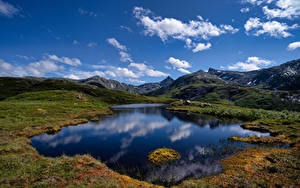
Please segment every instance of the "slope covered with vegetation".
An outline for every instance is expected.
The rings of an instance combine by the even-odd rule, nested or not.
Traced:
[[[85,85],[81,85],[64,80],[54,79],[39,80],[35,79],[11,78],[1,78],[0,84],[1,88],[0,115],[0,175],[0,187],[43,187],[86,186],[90,185],[103,187],[128,186],[135,186],[152,187],[153,185],[124,176],[110,170],[105,165],[88,155],[70,157],[64,156],[57,158],[47,158],[39,155],[35,149],[31,146],[30,137],[42,133],[54,133],[60,130],[62,126],[74,125],[92,120],[97,120],[99,115],[111,114],[109,107],[114,104],[143,103],[168,103],[170,100],[134,95],[124,92],[111,90]]]

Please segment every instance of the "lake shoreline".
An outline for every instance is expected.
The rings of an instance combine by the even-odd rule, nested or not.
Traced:
[[[75,113],[73,112],[60,116],[68,120],[62,121],[52,121],[47,126],[35,127],[28,126],[25,130],[17,131],[7,131],[8,136],[1,135],[1,140],[5,146],[1,148],[1,158],[2,164],[9,168],[15,167],[19,165],[25,165],[18,168],[14,175],[25,172],[29,172],[28,176],[17,181],[12,178],[13,174],[7,174],[0,179],[3,186],[18,186],[31,185],[36,182],[35,177],[42,174],[46,177],[50,177],[47,173],[53,174],[54,179],[50,180],[45,179],[45,184],[50,185],[62,186],[77,185],[105,185],[127,187],[133,186],[150,187],[160,187],[149,183],[137,180],[115,172],[111,170],[99,161],[88,155],[70,157],[64,156],[56,158],[51,158],[40,156],[32,146],[29,138],[40,133],[51,132],[57,132],[64,126],[76,125],[91,120],[100,115],[106,115],[110,113],[109,106],[99,108],[95,105],[94,109],[89,110],[86,108],[81,109]],[[292,149],[252,149],[241,152],[220,162],[225,166],[225,171],[218,175],[209,177],[201,178],[197,180],[187,180],[178,186],[187,187],[207,184],[214,186],[219,185],[228,186],[237,185],[238,181],[231,181],[234,173],[248,172],[244,165],[252,165],[254,161],[248,158],[255,156],[255,158],[262,159],[259,164],[264,164],[268,160],[265,156],[274,155],[289,155],[295,151],[297,155],[299,151],[299,147],[296,143]],[[288,185],[297,185],[297,182],[287,181]],[[222,183],[224,177],[228,178],[227,184]],[[237,165],[231,164],[233,160],[241,163]],[[285,183],[279,181],[277,177],[276,183]],[[245,177],[240,179],[241,181],[249,178]],[[21,161],[11,161],[20,158]],[[40,108],[44,105],[36,105]],[[58,168],[57,172],[52,170]],[[269,178],[273,179],[276,178],[272,176]],[[39,181],[38,185],[42,185]],[[246,164],[242,164],[246,161]],[[282,177],[279,178],[287,179]]]

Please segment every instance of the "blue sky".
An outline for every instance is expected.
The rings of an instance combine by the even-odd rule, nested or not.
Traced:
[[[244,71],[255,70],[280,64],[300,57],[300,0],[191,0],[187,1],[171,0],[112,0],[108,1],[50,0],[39,1],[35,0],[0,0],[0,76],[29,76],[62,77],[77,79],[85,78],[97,75],[127,83],[136,84],[159,81],[169,75],[174,78],[200,69],[205,70],[209,68]]]

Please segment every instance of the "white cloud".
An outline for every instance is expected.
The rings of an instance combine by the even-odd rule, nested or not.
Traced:
[[[27,75],[26,71],[20,66],[15,66],[1,59],[0,60],[0,76],[23,76]]]
[[[55,55],[48,55],[46,56],[45,56],[40,60],[32,62],[26,65],[20,65],[16,66],[6,62],[4,60],[0,60],[0,68],[1,68],[0,72],[0,76],[34,76],[41,77],[48,73],[52,73],[56,74],[65,69],[63,65],[59,65],[58,63],[69,64],[67,65],[74,66],[78,66],[82,64],[80,60],[76,58],[60,57],[59,57]],[[22,56],[22,58],[26,57],[28,56]],[[32,58],[27,58],[28,60]]]
[[[191,68],[192,66],[187,61],[174,58],[175,57],[170,57],[167,61],[167,63],[170,63],[173,67],[173,69],[175,69],[180,72],[187,74],[188,74],[191,72],[187,70],[187,68]]]
[[[171,64],[173,64],[171,65],[175,68],[191,68],[191,65],[187,61],[174,58],[175,57],[171,57],[166,61]]]
[[[165,73],[160,71],[155,70],[143,63],[130,63],[129,67],[133,67],[139,70],[140,71],[136,74],[140,76],[146,75],[152,77],[158,77],[167,76],[169,75]]]
[[[88,47],[93,48],[97,46],[97,43],[93,42],[89,42],[87,45]]]
[[[144,84],[145,82],[146,81],[135,79],[133,79],[129,78],[128,81],[133,83]]]
[[[236,33],[239,29],[234,28],[230,25],[223,25],[217,26],[213,24],[207,20],[205,20],[200,16],[198,16],[198,20],[190,20],[189,22],[185,23],[180,20],[173,18],[165,18],[149,16],[152,11],[144,9],[141,7],[135,7],[133,11],[134,15],[138,19],[140,24],[144,26],[144,31],[145,35],[151,36],[156,35],[161,38],[162,41],[166,41],[169,38],[171,38],[185,41],[187,46],[191,45],[192,43],[191,39],[196,40],[200,39],[207,40],[212,37],[219,36],[226,33]]]
[[[270,60],[262,59],[258,57],[252,56],[253,57],[248,57],[247,62],[248,63],[252,63],[258,65],[270,65],[272,62]]]
[[[249,3],[253,5],[260,5],[264,3],[265,3],[269,4],[273,1],[275,0],[244,0],[241,2],[245,3]]]
[[[149,69],[146,71],[146,75],[152,77],[160,77],[167,76],[169,75],[163,72],[151,69]]]
[[[188,124],[186,124],[182,126],[177,130],[169,137],[171,141],[172,142],[173,142],[187,138],[192,134],[191,125],[189,122]]]
[[[135,7],[134,10],[135,17],[139,19],[141,23],[145,28],[145,33],[151,35],[158,35],[163,41],[168,39],[168,37],[172,37],[176,39],[185,39],[189,37],[194,37],[198,38],[199,37],[204,39],[208,39],[209,37],[218,36],[227,32],[226,25],[222,28],[212,24],[208,20],[204,21],[202,17],[198,17],[200,20],[192,20],[187,23],[183,23],[182,21],[172,18],[166,18],[162,19],[161,17],[150,18],[147,13],[149,13],[149,10],[146,10],[140,7]],[[228,30],[231,31],[233,30]]]
[[[125,62],[132,62],[133,61],[129,54],[123,51],[121,51],[119,52],[120,56],[120,61]]]
[[[140,76],[137,75],[132,71],[127,68],[116,67],[113,71],[115,72],[115,74],[122,77],[122,76],[126,77],[137,78]]]
[[[140,71],[145,71],[149,68],[148,67],[146,64],[142,63],[130,63],[129,65],[130,67],[134,67],[138,69]]]
[[[117,77],[117,75],[112,71],[108,71],[110,70],[106,71],[105,70],[105,74],[106,74],[112,77]]]
[[[30,63],[28,65],[24,66],[15,66],[0,59],[0,76],[15,76],[19,77],[26,76],[36,76],[40,77],[45,75],[46,73],[55,72],[62,70],[64,70],[64,67],[62,66],[57,65],[56,63],[50,60],[46,59],[47,60],[42,60]]]
[[[205,50],[210,49],[211,45],[211,43],[203,44],[205,43],[198,43],[192,51],[195,53],[201,51]]]
[[[76,58],[60,57],[62,58],[55,56],[57,55],[48,55],[48,57],[50,60],[54,60],[53,61],[62,63],[67,64],[71,66],[78,66],[83,64],[81,62],[80,59]]]
[[[245,13],[249,12],[251,10],[247,7],[243,8],[242,9],[241,7],[240,12]]]
[[[296,24],[290,26],[285,23],[282,23],[275,21],[261,22],[259,18],[250,18],[246,23],[244,26],[245,29],[247,34],[251,34],[250,33],[256,36],[262,35],[263,34],[267,34],[273,37],[283,37],[285,38],[291,36],[292,34],[288,32],[288,30],[297,28],[299,26]]]
[[[228,66],[228,69],[233,70],[237,70],[250,71],[257,70],[261,69],[261,67],[269,65],[273,62],[272,61],[264,59],[257,57],[247,57],[249,58],[245,61],[247,62],[237,62],[236,64]]]
[[[0,15],[1,15],[11,18],[16,15],[19,11],[19,9],[18,9],[12,5],[8,3],[1,0],[0,1]]]
[[[105,77],[105,73],[101,71],[83,71],[73,70],[67,75],[63,77],[73,79],[79,80],[77,79],[84,79],[89,78],[95,76]]]
[[[116,48],[120,50],[126,51],[127,50],[126,46],[122,45],[114,38],[109,38],[108,37],[107,42]]]
[[[240,69],[244,71],[248,71],[257,70],[261,69],[256,65],[254,64],[242,63],[244,62],[239,62],[231,66],[228,66],[228,69],[231,70],[236,70]]]
[[[47,73],[61,71],[59,70],[64,70],[64,67],[62,66],[57,65],[56,63],[48,59],[44,60],[42,60],[28,64],[25,68],[29,75],[33,75],[39,77],[43,76]]]
[[[135,78],[138,78],[145,75],[148,76],[152,77],[156,77],[167,76],[167,74],[163,72],[155,70],[145,64],[141,63],[134,63],[134,62],[129,53],[126,52],[127,50],[126,46],[122,45],[114,38],[111,38],[107,39],[107,40],[109,44],[110,44],[119,50],[120,57],[120,61],[125,62],[130,62],[129,67],[133,67],[137,69],[138,71],[135,73],[130,70],[126,68],[123,68],[123,71],[125,71],[126,75],[123,75],[123,76]],[[116,72],[116,70],[112,71],[118,75],[122,75],[124,73],[119,72]]]
[[[78,11],[81,15],[88,15],[92,17],[97,17],[97,13],[90,11],[85,10],[81,8],[79,8]]]
[[[268,6],[264,6],[263,9],[264,14],[270,19],[273,18],[286,18],[291,19],[296,18],[300,16],[300,1],[298,0],[279,0],[276,2],[276,6],[279,8],[268,9],[270,8]]]
[[[287,48],[287,49],[292,51],[293,50],[298,49],[296,48],[300,48],[300,41],[296,42],[294,42],[289,44]]]
[[[177,70],[181,72],[186,74],[190,74],[191,72],[183,68],[178,68]]]

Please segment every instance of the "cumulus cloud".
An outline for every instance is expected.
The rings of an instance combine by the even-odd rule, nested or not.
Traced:
[[[172,66],[174,70],[175,69],[180,72],[187,74],[188,74],[190,73],[191,72],[187,70],[187,68],[191,68],[192,67],[189,62],[188,62],[184,60],[177,59],[173,57],[170,57],[167,61],[168,64],[169,62]]]
[[[177,70],[180,72],[187,74],[190,74],[191,72],[183,68],[178,68]]]
[[[263,9],[264,14],[270,19],[273,18],[286,18],[291,19],[299,17],[300,13],[300,1],[298,0],[278,0],[275,5],[276,5],[276,8],[269,8],[268,6],[264,6]]]
[[[8,3],[1,0],[0,1],[0,15],[1,15],[11,18],[16,15],[17,15],[20,10],[11,4]]]
[[[169,63],[175,68],[191,68],[191,65],[187,61],[174,58],[175,57],[171,57],[166,61]]]
[[[45,56],[40,60],[35,61],[30,63],[26,65],[18,65],[18,66],[8,63],[3,60],[0,60],[1,67],[0,76],[15,76],[19,77],[26,76],[34,76],[41,77],[48,73],[57,73],[65,69],[65,67],[59,63],[66,64],[72,66],[78,66],[82,64],[80,60],[78,58],[60,57],[59,57],[55,55],[49,55]],[[28,61],[31,58],[27,58]]]
[[[201,51],[205,50],[210,49],[211,45],[211,43],[203,44],[205,43],[198,43],[192,51],[195,53]]]
[[[296,42],[294,42],[289,44],[287,48],[287,49],[292,51],[293,50],[298,49],[296,48],[300,48],[300,41]]]
[[[64,67],[60,65],[57,65],[55,62],[48,59],[44,60],[42,60],[28,64],[25,68],[25,69],[28,73],[28,75],[33,75],[39,77],[43,76],[47,73],[61,71],[59,70],[64,70]]]
[[[132,58],[131,58],[130,54],[126,53],[128,52],[121,51],[119,52],[120,56],[120,61],[125,62],[133,62]]]
[[[166,18],[150,16],[153,13],[149,10],[145,9],[141,7],[135,7],[133,11],[134,15],[139,21],[140,24],[144,26],[144,31],[145,35],[153,36],[156,35],[163,41],[165,41],[169,38],[171,38],[185,41],[188,39],[192,45],[191,39],[195,40],[200,39],[207,40],[212,37],[216,37],[226,33],[236,33],[239,29],[234,28],[230,25],[222,25],[218,26],[213,24],[207,20],[205,20],[199,15],[197,20],[190,20],[189,22],[185,23],[180,20],[173,18]]]
[[[15,66],[1,59],[0,60],[0,76],[24,76],[28,74],[26,72],[23,68],[19,66]]]
[[[21,66],[17,66],[4,61],[0,59],[0,68],[1,68],[0,72],[0,76],[14,76],[18,77],[27,76],[36,76],[40,77],[45,75],[46,73],[55,72],[62,70],[64,70],[64,67],[60,65],[58,65],[54,62],[48,59],[45,59],[38,61],[27,64],[29,65]]]
[[[253,5],[260,5],[264,3],[270,4],[270,3],[274,1],[275,0],[244,0],[241,2],[245,3],[249,3]]]
[[[90,11],[85,10],[81,8],[78,9],[79,14],[83,15],[87,15],[93,17],[97,17],[97,13]]]
[[[238,70],[249,71],[258,70],[265,66],[269,65],[273,62],[272,61],[265,59],[264,59],[257,57],[247,57],[249,58],[245,61],[247,62],[237,62],[236,64],[228,66],[228,69],[231,70]]]
[[[117,67],[114,71],[117,75],[127,77],[138,78],[139,76],[137,75],[132,71],[127,68],[125,68]]]
[[[125,52],[127,51],[127,47],[126,46],[121,44],[114,38],[109,38],[108,37],[107,42],[110,44],[114,47],[119,50],[120,60],[120,61],[125,62],[133,62],[133,61],[129,53]]]
[[[83,64],[81,62],[80,59],[76,58],[60,57],[62,58],[55,56],[57,55],[50,55],[47,57],[51,60],[62,63],[72,66],[78,66]]]
[[[272,21],[262,22],[261,23],[260,18],[255,17],[257,18],[249,18],[249,19],[244,26],[245,29],[247,34],[252,34],[256,36],[263,35],[261,34],[266,34],[273,37],[283,37],[285,38],[291,36],[292,34],[288,32],[288,30],[298,28],[298,25],[296,24],[290,26],[285,23],[281,23],[276,21]]]
[[[126,51],[127,50],[126,46],[122,45],[114,38],[109,38],[108,37],[107,42],[116,48],[120,50]]]
[[[169,75],[165,73],[157,70],[155,70],[152,68],[143,63],[131,63],[130,62],[129,67],[133,67],[137,69],[138,70],[140,71],[136,74],[140,76],[146,75],[152,77],[158,77],[167,76]]]
[[[70,73],[63,77],[77,80],[80,79],[84,79],[89,78],[95,76],[105,77],[105,73],[101,71],[86,71],[72,70]]]

